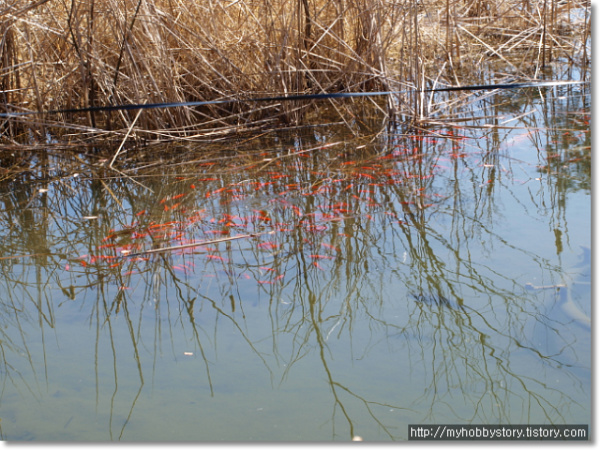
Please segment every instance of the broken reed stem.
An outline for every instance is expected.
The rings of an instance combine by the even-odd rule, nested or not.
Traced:
[[[128,254],[124,254],[123,257],[136,257],[150,254],[161,253],[171,251],[182,250],[196,247],[209,245],[218,243],[231,241],[241,239],[251,238],[271,234],[275,234],[275,231],[272,230],[267,232],[249,233],[250,234],[239,235],[223,238],[200,242],[168,247],[158,248],[140,252]]]
[[[0,260],[7,260],[25,258],[29,257],[48,256],[53,255],[50,253],[37,253],[33,254],[26,254],[18,255],[4,256],[0,257]]]
[[[136,123],[143,111],[144,110],[140,109],[137,114],[135,118],[129,127],[126,134],[123,139],[120,146],[119,147],[115,153],[108,167],[112,169],[115,161],[122,150]]]

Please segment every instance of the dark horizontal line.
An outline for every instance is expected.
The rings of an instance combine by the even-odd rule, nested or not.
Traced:
[[[243,103],[294,101],[332,99],[364,97],[383,96],[414,92],[421,92],[425,93],[433,92],[467,91],[512,89],[536,87],[545,87],[587,83],[580,81],[546,81],[544,82],[528,82],[524,83],[457,86],[420,90],[388,91],[364,92],[330,93],[265,97],[244,99],[228,99],[201,101],[157,103],[147,104],[135,104],[113,105],[43,111],[13,112],[0,113],[0,118],[7,118],[34,115],[71,113],[100,112],[170,108],[179,107],[189,107],[226,104]]]

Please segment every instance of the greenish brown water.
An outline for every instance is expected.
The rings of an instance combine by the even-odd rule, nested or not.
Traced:
[[[98,157],[42,153],[27,161],[31,168],[4,177],[0,187],[1,230],[0,438],[11,441],[347,441],[357,434],[369,441],[406,440],[409,424],[589,424],[591,420],[591,178],[590,95],[579,86],[483,95],[442,123],[414,130],[366,116],[352,123],[365,132],[357,137],[338,125],[305,128],[219,144],[219,158],[213,146],[144,148],[145,156],[129,166],[115,164],[125,175],[99,166]],[[4,168],[21,162],[17,156],[4,155]]]

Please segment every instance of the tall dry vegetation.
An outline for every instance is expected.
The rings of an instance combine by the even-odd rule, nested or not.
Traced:
[[[0,111],[41,111],[115,104],[177,102],[346,91],[397,90],[443,83],[469,83],[476,73],[489,73],[488,62],[499,61],[517,78],[538,77],[546,64],[559,57],[579,64],[590,29],[589,14],[577,21],[570,12],[590,6],[581,1],[521,0],[38,0],[6,0],[0,7]],[[202,130],[231,130],[233,125],[259,126],[273,122],[299,121],[311,108],[310,102],[252,103],[219,104],[198,108],[171,108],[135,111],[44,115],[13,118],[0,123],[4,139],[14,139],[24,131],[45,140],[45,126],[61,126],[64,133],[134,128],[151,132],[156,137],[190,136]],[[422,100],[417,96],[399,96],[389,106],[408,114],[417,113]]]

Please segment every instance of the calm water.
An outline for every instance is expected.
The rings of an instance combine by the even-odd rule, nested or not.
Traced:
[[[122,441],[347,441],[357,434],[369,441],[406,440],[408,424],[553,424],[589,424],[591,420],[591,178],[590,95],[580,87],[483,94],[461,111],[447,111],[446,122],[416,130],[382,123],[376,116],[355,121],[358,137],[333,124],[220,144],[219,155],[207,144],[169,149],[171,157],[159,160],[165,149],[144,148],[148,163],[125,152],[115,163],[122,173],[103,168],[99,157],[51,152],[28,159],[30,171],[6,172],[0,185],[1,219],[0,437],[5,440]],[[5,155],[4,168],[20,162]]]

